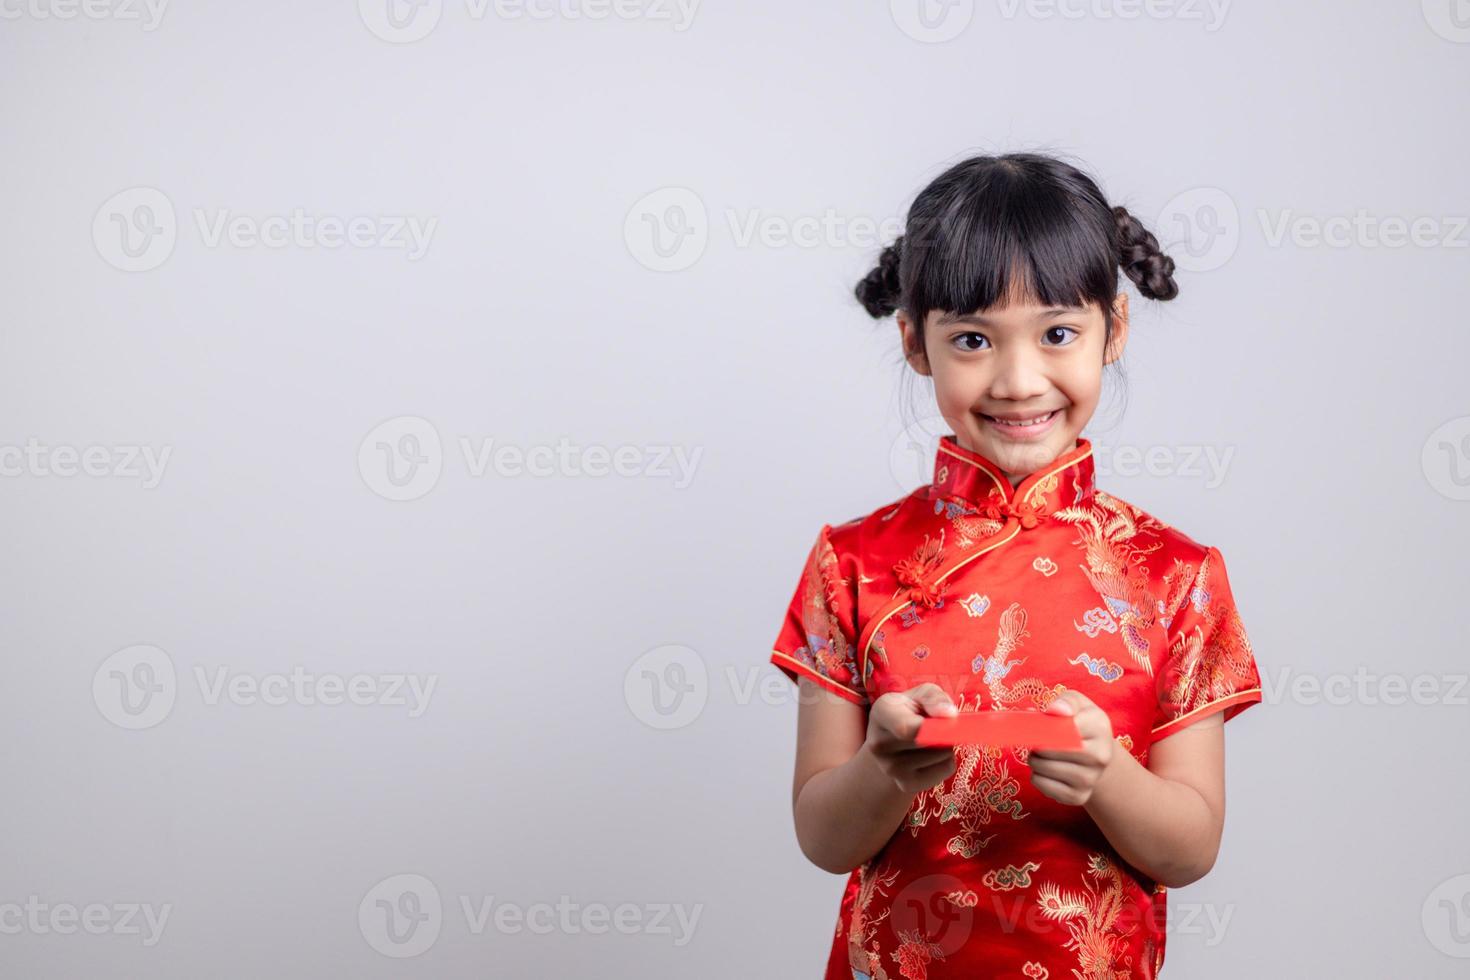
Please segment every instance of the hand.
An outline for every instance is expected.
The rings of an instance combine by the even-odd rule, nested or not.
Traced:
[[[1111,721],[1105,712],[1077,690],[1066,689],[1046,707],[1045,714],[1073,716],[1083,743],[1082,750],[1032,750],[1026,759],[1032,771],[1031,782],[1047,797],[1068,805],[1083,806],[1089,801],[1099,781],[1115,757],[1116,749]]]
[[[883,771],[905,793],[915,795],[949,778],[957,768],[953,747],[917,747],[914,740],[924,717],[952,717],[959,712],[948,695],[935,683],[925,683],[903,692],[890,692],[882,695],[871,705],[865,746]]]

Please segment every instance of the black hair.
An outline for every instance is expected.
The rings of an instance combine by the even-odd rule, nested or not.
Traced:
[[[915,323],[922,350],[924,324],[931,309],[964,313],[1006,306],[1013,299],[1027,295],[1047,306],[1099,304],[1105,316],[1106,338],[1111,340],[1119,267],[1147,299],[1168,300],[1177,295],[1173,260],[1161,251],[1156,237],[1122,206],[1110,206],[1094,180],[1076,167],[1053,156],[1026,152],[970,157],[949,168],[920,192],[908,211],[904,234],[884,249],[875,268],[857,284],[855,295],[870,315],[880,319],[903,309]]]

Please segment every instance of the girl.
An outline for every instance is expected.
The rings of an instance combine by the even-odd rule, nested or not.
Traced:
[[[1224,817],[1223,722],[1261,700],[1259,677],[1220,552],[1095,486],[1092,444],[1080,435],[1098,403],[1103,368],[1120,358],[1128,333],[1127,295],[1118,292],[1119,267],[1147,298],[1174,297],[1173,262],[1124,207],[1110,207],[1091,178],[1053,157],[1024,153],[966,159],[939,176],[913,201],[903,234],[856,290],[875,319],[895,313],[908,365],[933,381],[938,410],[953,431],[939,440],[932,482],[862,518],[820,528],[770,659],[800,687],[793,810],[801,851],[822,869],[848,875],[825,977],[829,980],[976,978],[1147,978],[1157,976],[1164,959],[1166,890],[1202,878],[1216,859]],[[1084,744],[1080,751],[1030,751],[979,744],[919,749],[913,739],[924,715],[1027,709],[1072,716]]]

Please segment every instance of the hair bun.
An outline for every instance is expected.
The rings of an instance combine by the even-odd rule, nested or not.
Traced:
[[[1123,271],[1145,297],[1158,300],[1172,299],[1178,294],[1178,287],[1172,276],[1175,266],[1174,260],[1161,251],[1156,237],[1122,206],[1112,208],[1116,220],[1119,263]]]
[[[878,264],[855,286],[855,296],[871,316],[877,319],[893,314],[898,308],[901,295],[900,265],[904,236],[901,235],[881,253]]]

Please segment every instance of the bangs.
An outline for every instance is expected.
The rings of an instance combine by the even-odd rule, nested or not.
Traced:
[[[906,246],[910,277],[908,295],[919,318],[934,310],[965,314],[1027,303],[1049,306],[1086,306],[1094,302],[1106,310],[1117,292],[1117,256],[1112,222],[1101,223],[1091,209],[1078,209],[1074,190],[1055,183],[1027,179],[999,167],[954,188],[955,194]]]

